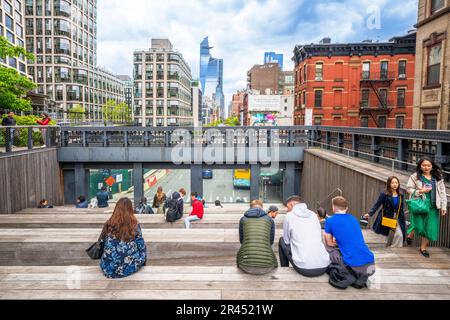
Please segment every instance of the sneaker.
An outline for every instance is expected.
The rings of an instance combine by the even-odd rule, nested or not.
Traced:
[[[367,220],[363,215],[361,216],[359,221],[361,226],[367,227],[369,223],[369,222],[368,218]]]

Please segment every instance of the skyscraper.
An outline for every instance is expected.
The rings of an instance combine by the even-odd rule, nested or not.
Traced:
[[[281,70],[283,70],[283,54],[277,54],[274,52],[265,52],[264,57],[264,64],[273,63],[278,63]]]
[[[203,39],[200,45],[200,80],[201,88],[204,97],[208,96],[214,100],[216,105],[220,108],[221,112],[224,108],[223,79],[223,59],[218,59],[211,56],[210,51],[213,47],[210,47],[209,44],[208,37]]]
[[[83,106],[89,119],[102,120],[103,116],[101,107],[109,100],[113,100],[117,103],[124,101],[124,91],[123,82],[111,73],[96,66],[97,62],[97,0],[45,0],[22,0],[25,4],[25,43],[27,50],[35,55],[36,59],[33,63],[28,63],[28,73],[38,85],[37,92],[45,95],[63,106],[64,111],[68,111],[75,105]]]

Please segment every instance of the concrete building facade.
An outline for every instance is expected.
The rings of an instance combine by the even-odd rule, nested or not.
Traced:
[[[135,118],[138,124],[144,126],[193,126],[192,98],[191,85],[192,80],[191,71],[188,65],[183,58],[182,54],[174,50],[171,42],[167,39],[151,39],[151,48],[147,50],[136,50],[134,53],[134,92]]]
[[[24,16],[25,12],[24,0],[19,1],[17,0],[2,0],[0,7],[0,35],[6,38],[11,44],[25,48],[25,32],[24,30],[25,20]],[[0,65],[10,68],[16,69],[21,75],[27,76],[27,60],[23,57],[16,58],[12,57],[7,57],[4,59],[0,58]]]
[[[413,128],[418,129],[427,129],[450,130],[450,12],[450,0],[419,0],[417,31],[416,58],[414,97]]]
[[[28,73],[38,85],[37,94],[44,94],[51,99],[62,105],[66,115],[74,105],[81,105],[85,110],[89,120],[102,120],[102,107],[109,99],[119,103],[124,101],[124,90],[122,81],[110,72],[96,66],[97,60],[97,0],[91,0],[22,0],[25,4],[25,42],[27,50],[35,55],[36,59],[33,63],[28,63]]]

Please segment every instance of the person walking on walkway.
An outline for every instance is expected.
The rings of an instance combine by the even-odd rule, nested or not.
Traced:
[[[283,236],[279,240],[279,255],[281,267],[289,267],[290,262],[294,269],[299,273],[307,277],[316,277],[325,274],[330,263],[329,255],[322,241],[322,235],[321,226],[316,214],[307,208],[306,204],[301,202],[301,197],[293,195],[287,199],[287,204],[288,212],[284,221],[283,228]]]
[[[160,186],[159,186],[153,200],[153,204],[152,207],[157,209],[157,214],[164,214],[164,204],[167,198],[164,192],[163,193],[163,188]]]
[[[425,201],[428,212],[420,214],[410,214],[411,225],[408,230],[407,244],[411,244],[412,240],[415,235],[421,237],[420,252],[424,257],[429,258],[430,254],[427,250],[430,241],[437,241],[439,234],[440,215],[445,216],[447,212],[447,196],[441,168],[432,160],[427,158],[423,158],[418,162],[415,173],[410,176],[407,185],[407,191],[411,199],[416,199],[420,197]]]
[[[5,116],[2,120],[2,126],[16,126],[16,121],[14,118],[14,112],[10,111],[10,113],[9,111],[6,118]],[[11,145],[14,145],[14,134],[16,129],[12,128],[11,127],[9,138],[11,142]],[[6,138],[6,133],[5,136]]]
[[[197,221],[203,219],[204,209],[202,201],[198,199],[198,195],[196,192],[192,192],[191,195],[192,211],[189,216],[185,218],[184,222],[185,222],[186,229],[190,229],[191,227],[191,222]]]
[[[247,273],[256,275],[268,273],[278,267],[278,263],[272,248],[275,235],[275,225],[274,221],[263,209],[263,203],[259,200],[252,200],[250,209],[245,212],[244,216],[240,219],[239,228],[239,238],[241,245],[236,258],[238,268]]]
[[[141,228],[134,214],[133,207],[131,200],[127,198],[121,198],[117,203],[110,219],[105,224],[102,231],[104,242],[104,247],[102,256],[100,262],[100,267],[104,275],[108,278],[121,278],[126,277],[136,272],[146,264],[147,254],[147,250],[145,242],[143,238]]]
[[[392,176],[387,179],[385,191],[380,193],[377,201],[365,217],[367,219],[375,214],[380,207],[382,207],[376,218],[372,228],[375,233],[383,235],[387,237],[387,246],[398,247],[402,247],[405,239],[406,231],[406,222],[404,210],[404,195],[400,190],[400,182],[398,178],[394,176]]]

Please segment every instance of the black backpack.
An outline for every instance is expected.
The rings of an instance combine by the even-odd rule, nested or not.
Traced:
[[[166,221],[169,222],[173,222],[179,219],[178,214],[177,205],[178,201],[175,199],[172,198],[168,200],[167,205],[168,209],[166,213]]]

